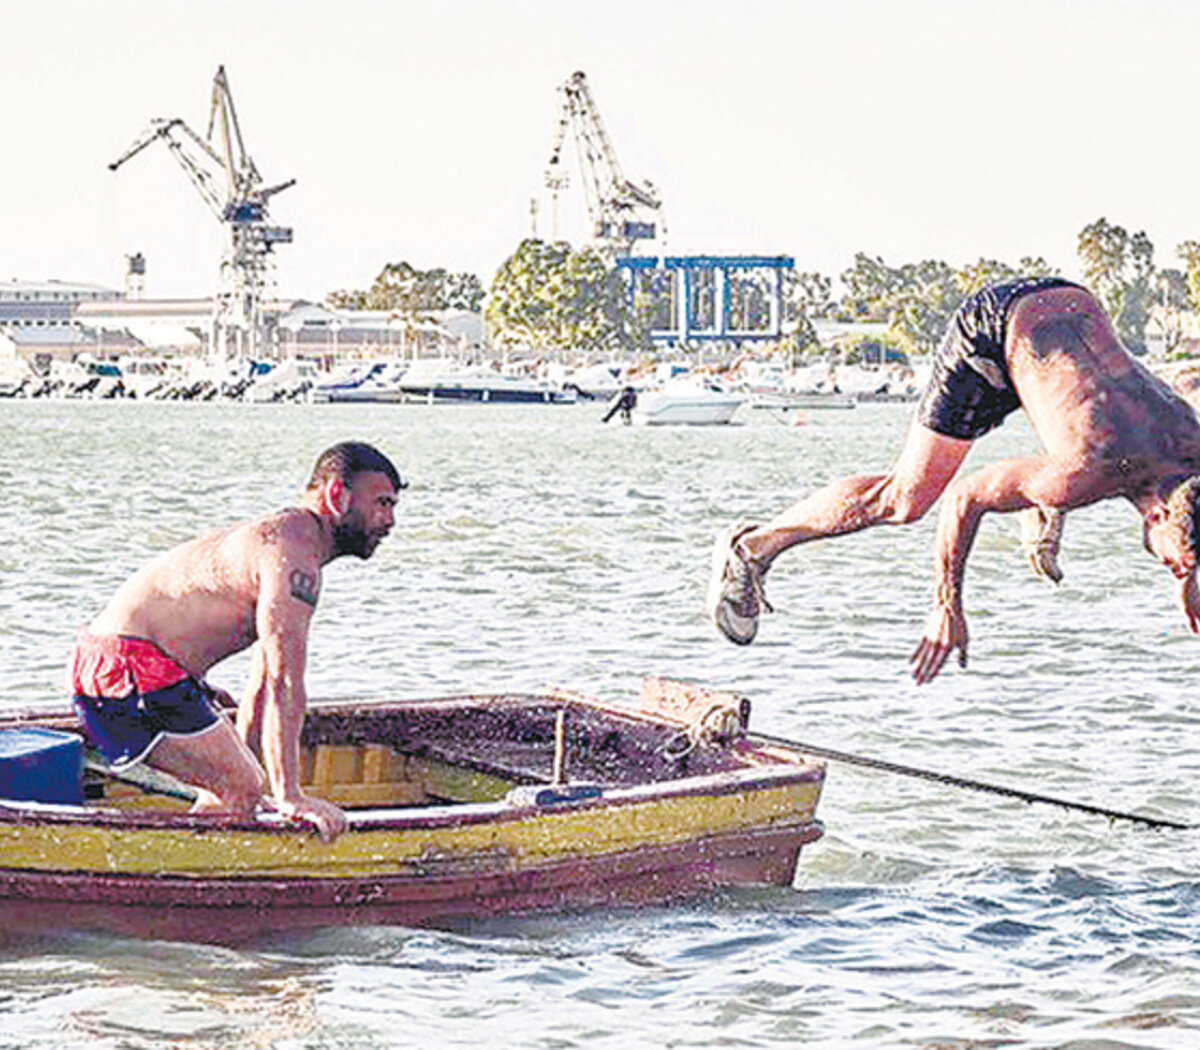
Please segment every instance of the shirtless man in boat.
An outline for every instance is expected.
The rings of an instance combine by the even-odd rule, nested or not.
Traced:
[[[299,508],[286,509],[188,541],[154,558],[120,586],[106,608],[79,634],[69,669],[69,685],[85,734],[116,769],[143,761],[200,789],[194,812],[251,816],[269,788],[274,808],[287,819],[312,822],[327,841],[345,829],[346,817],[338,807],[301,790],[300,737],[307,702],[304,680],[309,625],[320,595],[322,566],[345,554],[368,559],[392,527],[398,491],[406,485],[389,459],[370,445],[348,441],[325,450],[317,460]],[[203,677],[214,664],[253,645],[251,674],[234,726],[221,708],[232,705],[228,695],[208,685]]]
[[[753,641],[761,610],[771,611],[763,592],[763,576],[778,555],[795,545],[885,524],[906,524],[920,519],[944,491],[935,540],[933,605],[911,662],[917,683],[931,682],[955,649],[966,667],[968,632],[962,604],[965,565],[981,519],[988,512],[1021,512],[1025,545],[1036,572],[1057,581],[1061,576],[1056,561],[1064,512],[1113,497],[1127,498],[1142,516],[1144,547],[1176,576],[1178,600],[1192,632],[1200,634],[1200,591],[1197,586],[1196,502],[1200,494],[1200,419],[1191,406],[1122,348],[1104,311],[1086,289],[1058,278],[1038,278],[983,289],[961,304],[935,357],[932,375],[896,463],[889,474],[840,478],[819,489],[765,524],[731,526],[716,539],[707,607],[720,631],[739,645]],[[953,480],[975,439],[996,427],[1015,409],[1024,408],[1045,450],[1042,454],[1001,461]]]

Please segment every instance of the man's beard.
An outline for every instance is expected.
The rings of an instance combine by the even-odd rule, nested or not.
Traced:
[[[361,519],[355,514],[334,525],[333,534],[335,557],[347,554],[352,554],[364,560],[369,558],[383,536],[367,531],[363,526]]]

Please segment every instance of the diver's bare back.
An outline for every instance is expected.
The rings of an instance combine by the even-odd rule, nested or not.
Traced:
[[[313,602],[318,589],[320,566],[316,553],[319,533],[313,514],[298,510],[285,510],[185,542],[154,558],[126,581],[89,628],[93,634],[137,636],[152,641],[198,678],[220,660],[251,645],[256,639],[256,609],[263,571],[279,570],[285,562],[301,568],[311,578]]]
[[[1026,312],[1024,300],[1014,313],[1014,336],[1008,348],[1010,369],[1020,400],[1048,454],[1092,476],[1075,506],[1116,495],[1137,498],[1166,477],[1191,475],[1200,472],[1200,419],[1190,405],[1131,355],[1118,342],[1106,317],[1096,311],[1048,310],[1044,302]],[[1063,289],[1058,298],[1068,300],[1073,290]]]

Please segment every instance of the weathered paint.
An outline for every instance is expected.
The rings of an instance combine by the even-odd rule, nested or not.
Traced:
[[[5,809],[0,806],[0,862],[5,868],[138,874],[164,871],[195,876],[265,875],[292,878],[372,875],[417,872],[430,858],[502,853],[514,868],[572,854],[598,855],[647,844],[668,844],[692,837],[813,820],[820,782],[800,781],[778,785],[729,782],[724,793],[662,794],[644,800],[610,797],[565,807],[516,809],[501,803],[469,808],[459,806],[387,811],[394,815],[373,828],[371,810],[356,814],[354,828],[327,845],[313,833],[293,826],[232,825],[217,818],[178,817],[154,828],[135,815],[104,823],[38,814],[33,819],[4,821]]]
[[[310,727],[308,777],[329,796],[388,803],[388,808],[354,809],[349,830],[329,845],[302,827],[277,821],[242,822],[169,811],[0,804],[0,920],[5,928],[75,925],[142,934],[228,941],[265,931],[351,923],[439,921],[451,917],[678,899],[724,886],[789,884],[801,846],[823,833],[815,812],[825,770],[794,752],[738,741],[708,755],[663,758],[663,741],[678,733],[678,725],[574,698],[504,697],[448,700],[449,721],[436,700],[410,705],[329,705]],[[544,783],[553,714],[565,702],[572,704],[576,767],[613,774],[600,795],[539,807],[524,799],[413,806],[428,795],[493,800],[512,785]],[[472,742],[462,720],[478,709],[493,733],[476,768],[456,768],[454,757]],[[504,760],[503,731],[512,734],[511,758]],[[670,771],[690,769],[705,771],[691,777]],[[416,755],[396,750],[415,741]]]
[[[398,924],[419,925],[493,915],[514,915],[540,911],[669,902],[733,886],[790,884],[800,846],[820,836],[819,824],[695,841],[668,848],[647,846],[629,853],[563,861],[517,872],[483,871],[430,875],[426,878],[316,879],[295,883],[266,879],[190,879],[173,876],[93,876],[81,874],[38,874],[38,885],[0,871],[0,927],[7,930],[94,929],[129,935],[240,943],[268,933],[342,925]]]

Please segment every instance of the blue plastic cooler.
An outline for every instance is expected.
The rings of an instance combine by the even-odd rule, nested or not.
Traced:
[[[0,729],[0,798],[54,803],[83,804],[82,776],[84,752],[82,738],[74,733],[38,727]]]

